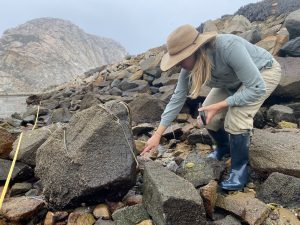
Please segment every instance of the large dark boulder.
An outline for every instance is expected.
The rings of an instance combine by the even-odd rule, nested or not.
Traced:
[[[119,199],[134,185],[136,176],[136,165],[131,150],[134,146],[128,109],[124,103],[114,101],[110,101],[103,105],[95,105],[74,115],[68,124],[63,127],[57,129],[37,151],[36,162],[36,175],[41,179],[44,189],[44,193],[51,208],[63,208],[68,206],[77,205],[83,202],[95,202],[102,201],[106,198],[111,201]]]

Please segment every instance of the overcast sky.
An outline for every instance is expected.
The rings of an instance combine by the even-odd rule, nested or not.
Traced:
[[[80,27],[88,33],[94,34],[100,36],[112,38],[120,43],[131,54],[136,54],[144,52],[150,48],[156,47],[164,43],[169,33],[179,26],[188,23],[197,26],[209,19],[215,19],[220,17],[225,14],[231,14],[238,10],[241,6],[251,3],[257,2],[260,0],[0,0],[1,5],[0,12],[0,31],[1,35],[6,29],[14,27],[32,19],[43,17],[51,17],[69,20]]]

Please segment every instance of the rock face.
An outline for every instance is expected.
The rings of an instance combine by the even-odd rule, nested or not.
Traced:
[[[36,174],[41,180],[44,187],[44,193],[49,203],[50,207],[57,208],[63,208],[69,205],[75,205],[79,202],[84,202],[88,199],[95,201],[104,200],[104,197],[113,200],[121,197],[134,185],[136,173],[135,172],[135,163],[130,148],[134,148],[132,137],[131,125],[129,119],[128,110],[123,103],[112,101],[102,105],[98,105],[91,107],[76,114],[71,119],[69,124],[64,127],[58,128],[37,151],[36,162]],[[120,125],[116,120],[119,118]]]
[[[249,154],[250,158],[250,164],[253,169],[261,173],[265,173],[269,174],[273,172],[278,172],[293,176],[300,177],[300,137],[299,133],[295,132],[285,132],[277,130],[274,134],[267,130],[263,130],[255,129],[253,137],[251,143]]]
[[[144,177],[144,195],[143,202],[147,210],[157,225],[188,225],[193,224],[198,225],[202,225],[206,224],[205,213],[203,202],[199,194],[193,186],[192,184],[163,167],[158,162],[146,162]]]
[[[120,60],[125,56],[126,52],[121,45],[109,38],[103,38],[88,34],[78,27],[70,22],[65,20],[50,18],[41,18],[32,20],[24,24],[12,29],[6,30],[0,40],[0,74],[1,86],[0,91],[11,92],[39,91],[43,88],[53,85],[57,85],[70,80],[75,76],[88,70],[102,65],[112,63]]]

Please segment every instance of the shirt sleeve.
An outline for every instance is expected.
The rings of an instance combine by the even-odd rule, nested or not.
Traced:
[[[186,69],[182,69],[178,78],[177,84],[173,94],[170,100],[161,116],[161,119],[160,124],[165,126],[168,127],[180,112],[187,98],[188,90],[189,77],[189,73]]]
[[[229,44],[227,54],[225,54],[225,59],[227,63],[233,70],[244,86],[236,92],[231,96],[229,96],[226,100],[229,106],[239,106],[248,105],[256,101],[265,94],[266,90],[265,83],[263,79],[259,70],[253,61],[246,48],[242,43],[236,41]]]

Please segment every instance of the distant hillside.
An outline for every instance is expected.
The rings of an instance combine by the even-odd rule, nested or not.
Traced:
[[[0,79],[1,81],[0,92],[11,93],[33,91],[39,91],[51,85],[56,85],[70,80],[74,77],[92,68],[98,67],[102,65],[118,62],[126,55],[126,51],[120,44],[113,40],[108,38],[99,37],[85,33],[82,29],[68,21],[51,18],[42,18],[32,20],[13,29],[6,30],[0,40]]]
[[[272,4],[277,3],[276,7],[275,5],[274,7],[276,16],[294,11],[300,8],[300,0],[266,0],[256,3],[252,3],[242,7],[234,14],[237,15],[242,15],[249,19],[251,22],[256,21],[262,21],[266,19],[271,15],[272,15]]]

